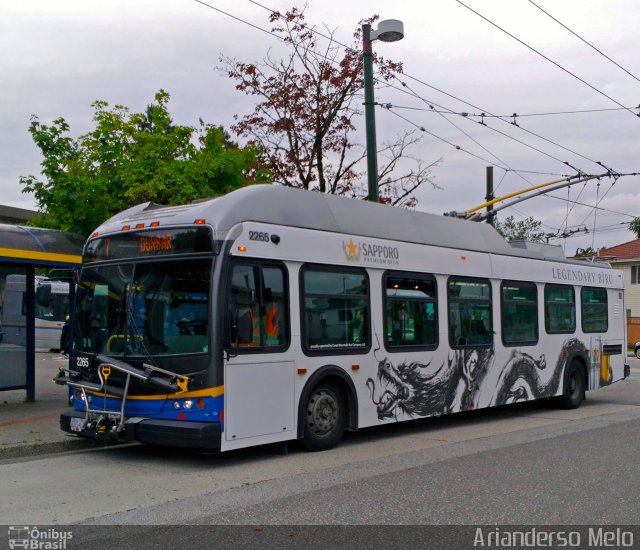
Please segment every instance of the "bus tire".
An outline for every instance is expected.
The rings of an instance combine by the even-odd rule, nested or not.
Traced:
[[[586,387],[586,381],[584,371],[581,364],[577,361],[572,361],[566,374],[565,391],[561,402],[564,408],[569,409],[575,409],[579,407],[583,401]]]
[[[331,449],[341,441],[346,428],[348,415],[345,392],[338,384],[330,381],[321,381],[311,391],[303,409],[304,419],[303,442],[310,451],[319,451]]]

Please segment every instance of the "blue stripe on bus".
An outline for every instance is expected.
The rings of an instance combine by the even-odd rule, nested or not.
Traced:
[[[157,399],[128,399],[125,406],[125,416],[163,419],[222,423],[223,419],[224,399],[224,394],[214,397],[209,396],[193,398],[182,398],[178,395],[171,397],[162,396]],[[120,398],[114,397],[108,397],[87,393],[90,409],[120,412],[122,402]],[[74,398],[74,410],[79,411],[85,411],[85,405],[81,399]],[[186,401],[191,401],[192,405],[191,409],[186,409],[184,405]],[[203,407],[199,409],[197,405],[199,401],[203,402]],[[176,402],[180,406],[177,408],[173,407]]]

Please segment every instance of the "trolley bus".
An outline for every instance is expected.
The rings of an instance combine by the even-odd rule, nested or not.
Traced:
[[[35,347],[39,350],[60,350],[62,330],[69,313],[69,283],[44,277],[36,276],[35,281],[36,300],[35,307]],[[26,342],[26,276],[22,274],[11,274],[6,277],[5,289],[2,304],[2,313],[1,318],[4,343],[25,346]]]
[[[221,451],[299,439],[311,450],[326,450],[338,444],[346,430],[552,397],[568,409],[580,406],[586,392],[628,377],[622,273],[608,266],[566,259],[558,246],[505,242],[490,225],[266,184],[247,187],[218,198],[183,206],[161,207],[149,202],[122,212],[101,225],[86,243],[77,287],[74,332],[74,364],[56,379],[74,389],[74,407],[61,415],[62,430],[82,436]]]

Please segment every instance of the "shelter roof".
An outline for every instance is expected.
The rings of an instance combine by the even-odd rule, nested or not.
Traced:
[[[81,264],[81,255],[85,240],[82,236],[76,234],[54,230],[31,227],[0,224],[0,261],[35,264],[45,266],[69,266]]]

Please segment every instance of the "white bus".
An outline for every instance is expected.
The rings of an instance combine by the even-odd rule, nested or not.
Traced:
[[[578,407],[588,391],[628,377],[622,273],[607,266],[567,260],[557,246],[506,243],[490,225],[276,186],[250,186],[218,198],[185,206],[161,207],[148,203],[127,210],[101,225],[87,242],[77,291],[74,369],[61,373],[58,381],[75,388],[75,408],[62,414],[61,427],[74,434],[222,451],[301,438],[312,451],[337,445],[346,430],[555,396],[565,407]]]
[[[60,349],[60,341],[64,324],[69,312],[69,286],[68,282],[53,280],[45,277],[35,276],[35,349],[44,351]],[[2,342],[22,346],[26,346],[26,314],[27,310],[26,295],[26,274],[11,274],[6,277],[4,294],[2,302],[1,324],[3,333]]]

